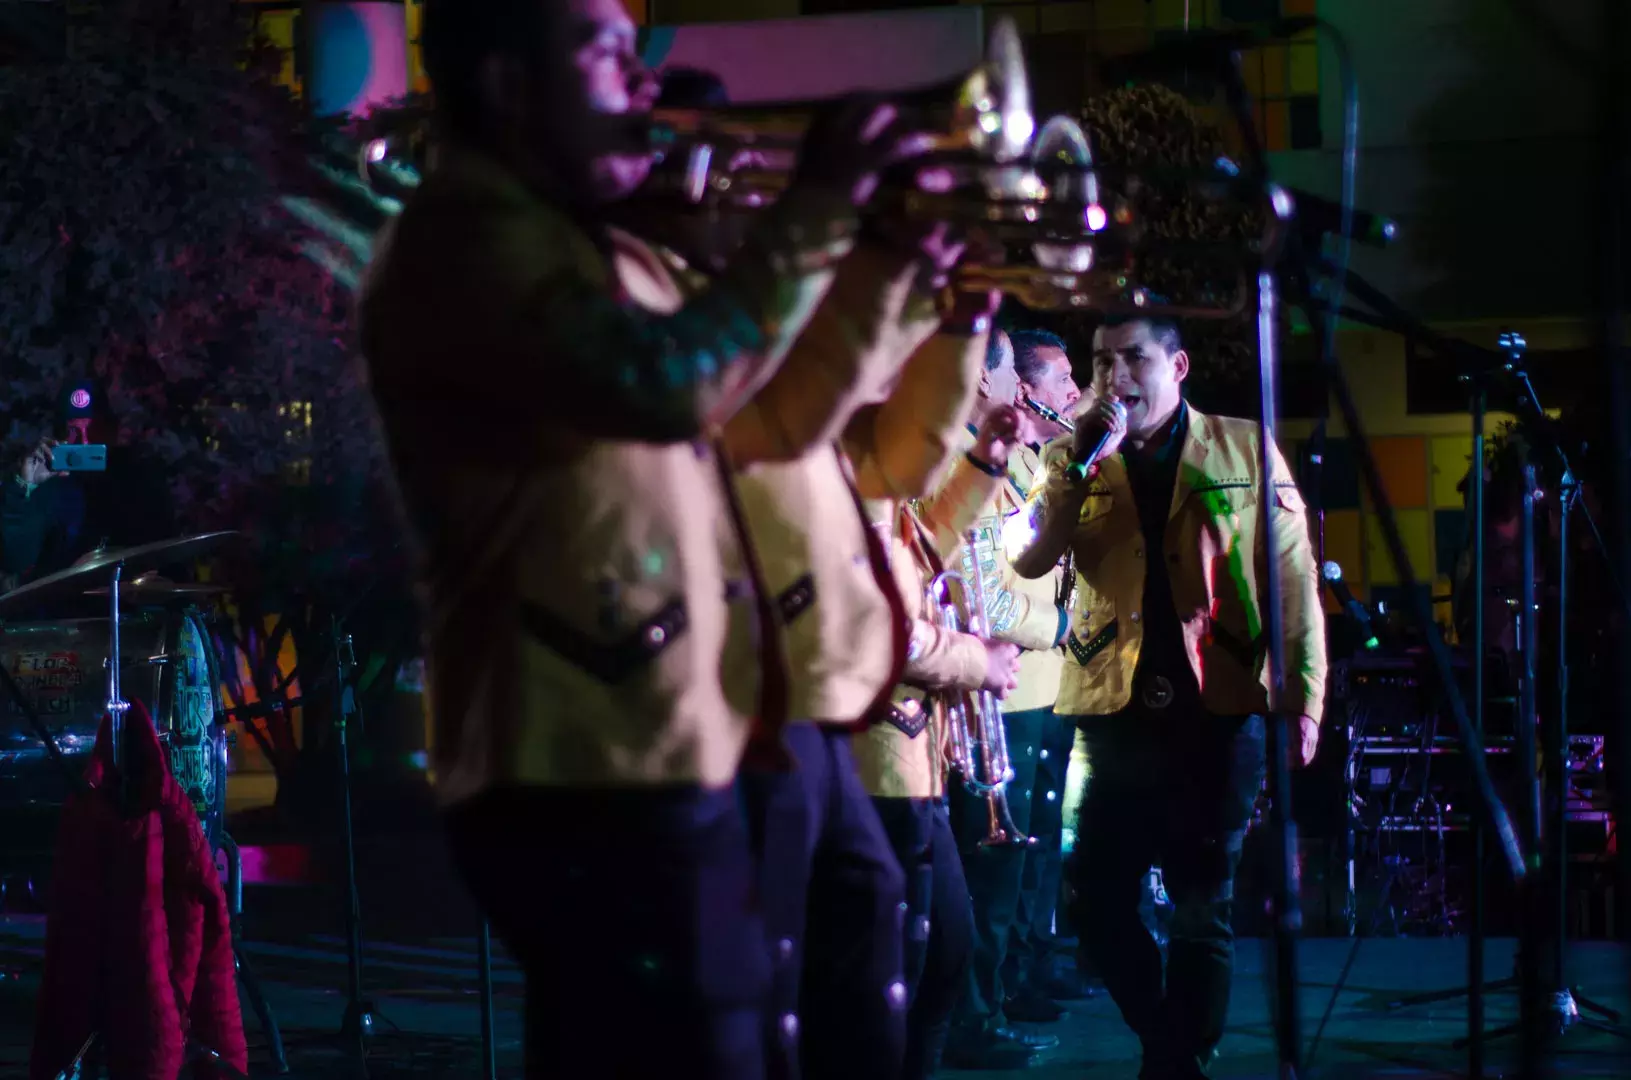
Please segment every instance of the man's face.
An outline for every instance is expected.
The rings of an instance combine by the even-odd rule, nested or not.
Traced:
[[[1170,420],[1181,399],[1181,384],[1188,374],[1188,355],[1181,349],[1169,353],[1152,335],[1150,325],[1142,320],[1115,326],[1099,328],[1094,337],[1093,372],[1093,391],[1101,398],[1113,396],[1126,406],[1129,436],[1144,438],[1154,435],[1159,427]]]
[[[1017,400],[1019,391],[1019,381],[1014,368],[1014,353],[1011,343],[1006,334],[999,330],[993,332],[994,346],[1001,356],[997,368],[986,368],[982,377],[981,393],[988,399],[998,405],[1014,404]]]
[[[564,96],[576,96],[589,115],[583,118],[584,156],[588,158],[589,196],[603,202],[625,197],[645,181],[654,160],[633,118],[651,111],[661,87],[636,50],[636,28],[619,0],[567,0],[566,7],[570,69],[566,77],[574,84]],[[548,142],[561,140],[562,124],[572,127],[574,117],[562,115],[570,106],[547,78],[533,81],[529,104],[532,137]]]
[[[1020,388],[1023,393],[1066,417],[1071,415],[1081,392],[1072,375],[1069,358],[1063,349],[1050,346],[1040,346],[1032,356],[1037,369],[1033,375],[1035,382],[1020,380]],[[1038,426],[1044,439],[1053,439],[1064,432],[1056,425],[1039,419]]]

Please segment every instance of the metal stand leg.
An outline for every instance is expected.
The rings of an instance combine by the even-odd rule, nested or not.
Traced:
[[[227,892],[235,971],[268,1044],[268,1051],[276,1074],[283,1075],[290,1071],[280,1029],[258,981],[248,963],[241,947],[242,880],[240,851],[234,840],[223,831],[221,835],[220,849],[226,855],[228,875]]]
[[[497,1080],[495,1015],[492,974],[491,928],[489,922],[484,919],[481,926],[478,941],[478,974],[480,985],[480,1018],[482,1037],[482,1075],[485,1080]]]

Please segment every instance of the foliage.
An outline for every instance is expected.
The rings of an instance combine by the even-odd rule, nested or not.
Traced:
[[[1233,203],[1202,198],[1186,180],[1210,172],[1227,150],[1223,130],[1181,95],[1159,84],[1117,88],[1088,101],[1080,116],[1101,173],[1101,199],[1114,193],[1127,194],[1136,218],[1145,229],[1144,242],[1182,254],[1141,253],[1135,272],[1136,282],[1175,305],[1210,306],[1240,295],[1240,269],[1250,270],[1250,240],[1261,233],[1259,216]],[[1184,320],[1182,329],[1192,364],[1190,395],[1211,409],[1248,414],[1254,411],[1255,338],[1249,312],[1238,318]],[[1086,345],[1102,316],[1086,312],[1029,320],[1049,322],[1079,350]],[[1215,253],[1210,259],[1196,257],[1201,249]]]
[[[301,110],[272,79],[278,58],[249,42],[245,5],[226,0],[110,0],[78,18],[68,60],[0,69],[0,126],[8,142],[0,167],[0,429],[16,445],[57,426],[60,395],[77,379],[101,383],[122,440],[143,447],[167,465],[176,520],[186,532],[239,528],[252,542],[229,566],[240,614],[237,637],[250,648],[261,697],[275,692],[278,637],[315,638],[389,545],[391,517],[379,487],[380,455],[349,328],[350,295],[309,256],[321,240],[281,209],[279,198],[310,186]],[[266,629],[272,612],[284,616],[283,631]]]

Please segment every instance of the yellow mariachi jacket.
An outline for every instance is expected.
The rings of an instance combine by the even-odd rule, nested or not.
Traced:
[[[985,335],[931,334],[940,321],[929,305],[909,303],[917,313],[885,310],[881,324],[899,330],[867,336],[884,339],[877,351],[893,385],[874,384],[867,392],[882,402],[858,406],[842,432],[842,443],[824,442],[793,461],[763,460],[742,470],[739,490],[767,582],[786,626],[791,718],[843,725],[858,724],[873,710],[896,679],[909,644],[882,551],[876,548],[858,499],[904,500],[924,494],[938,482],[956,445],[976,389],[986,347]],[[852,320],[839,327],[834,314],[842,308],[865,310],[861,303],[845,304],[841,281],[821,307],[795,350],[844,352],[855,335]],[[735,452],[750,441],[728,435],[725,444]]]
[[[1021,577],[1010,567],[1010,556],[1028,543],[1032,531],[1026,498],[1042,474],[1042,453],[1029,446],[1020,446],[1010,453],[1005,477],[999,484],[994,501],[976,523],[977,551],[962,549],[960,572],[972,575],[976,553],[980,566],[993,638],[1022,647],[1018,688],[1004,702],[1005,713],[1049,708],[1055,704],[1065,660],[1064,640],[1068,627],[1066,556],[1049,574],[1035,580]],[[953,475],[979,470],[964,457],[954,465]],[[974,435],[971,431],[964,442],[972,447]]]
[[[945,791],[947,735],[944,710],[935,706],[932,691],[979,688],[987,673],[987,653],[980,639],[942,627],[928,602],[926,587],[943,568],[958,569],[955,561],[965,546],[962,537],[994,499],[1000,479],[971,468],[956,470],[936,494],[914,504],[889,501],[870,502],[867,507],[874,526],[889,542],[891,572],[912,617],[911,640],[902,684],[895,688],[878,721],[856,736],[852,747],[858,773],[867,791],[877,797],[937,797]],[[948,591],[953,599],[961,596],[955,587]]]
[[[1278,447],[1273,450],[1274,552],[1261,544],[1259,440],[1256,422],[1205,415],[1191,408],[1162,552],[1147,553],[1126,469],[1118,454],[1104,460],[1088,485],[1072,544],[1076,578],[1067,660],[1056,707],[1059,714],[1099,716],[1117,713],[1129,704],[1142,641],[1142,605],[1147,557],[1165,559],[1186,651],[1206,708],[1219,716],[1263,712],[1267,706],[1267,680],[1260,600],[1267,558],[1275,558],[1280,571],[1286,676],[1281,708],[1288,716],[1322,717],[1327,667],[1323,609],[1303,501]],[[1070,443],[1063,439],[1050,446],[1035,497],[1037,513],[1060,501],[1072,483],[1065,475]]]
[[[499,784],[605,787],[690,782],[722,787],[734,779],[762,687],[751,565],[731,502],[731,476],[716,451],[725,419],[755,428],[819,433],[846,404],[816,361],[834,363],[832,351],[781,367],[777,392],[758,397],[769,374],[735,358],[785,355],[829,287],[855,225],[847,207],[773,207],[720,281],[688,302],[666,263],[638,239],[612,230],[589,231],[482,156],[456,149],[445,153],[378,244],[361,299],[362,340],[371,384],[402,496],[421,549],[427,656],[439,799],[452,803]],[[895,287],[863,259],[839,274],[860,273],[874,295]]]

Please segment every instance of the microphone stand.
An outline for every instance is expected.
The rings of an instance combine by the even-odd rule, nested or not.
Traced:
[[[1295,938],[1300,928],[1295,826],[1289,803],[1290,740],[1281,707],[1284,672],[1282,585],[1275,558],[1268,559],[1261,605],[1270,669],[1268,741],[1271,828],[1275,837],[1273,908],[1274,960],[1273,1015],[1280,1080],[1295,1080],[1303,1072]],[[1304,303],[1322,335],[1321,362],[1345,427],[1354,444],[1361,472],[1379,517],[1388,552],[1407,587],[1468,761],[1480,809],[1487,815],[1514,880],[1522,886],[1530,872],[1510,819],[1489,778],[1481,736],[1473,729],[1455,678],[1451,655],[1434,621],[1430,596],[1417,589],[1410,561],[1352,394],[1334,349],[1336,311],[1333,304],[1316,302],[1310,289]],[[1273,488],[1274,483],[1278,288],[1274,267],[1281,253],[1274,244],[1266,251],[1257,275],[1261,477],[1263,543],[1271,546],[1275,532]],[[1245,145],[1249,181],[1259,183],[1269,211],[1283,228],[1292,216],[1289,197],[1272,182],[1237,50],[1225,66],[1224,91]],[[1344,95],[1349,99],[1345,155],[1349,169],[1357,135],[1357,95],[1349,84]],[[1318,261],[1294,249],[1288,279],[1305,284]],[[1344,72],[1350,71],[1343,46]]]
[[[355,1050],[360,1074],[367,1077],[367,1039],[375,1033],[377,1016],[374,1004],[363,997],[361,915],[357,876],[348,739],[347,734],[349,717],[357,712],[352,679],[356,666],[351,635],[343,634],[338,616],[331,619],[331,630],[335,656],[334,728],[336,736],[341,793],[346,895],[345,920],[347,938],[348,1000],[338,1036]]]

